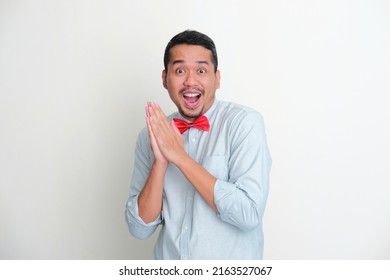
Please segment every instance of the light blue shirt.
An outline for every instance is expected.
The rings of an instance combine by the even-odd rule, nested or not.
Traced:
[[[214,199],[218,214],[210,207],[174,164],[169,165],[164,179],[163,208],[159,217],[153,222],[145,224],[138,214],[137,198],[145,183],[154,160],[147,129],[143,129],[138,136],[135,154],[135,161],[130,193],[125,214],[130,233],[137,238],[146,239],[154,233],[158,226],[162,226],[154,251],[154,259],[262,259],[264,241],[262,225],[262,220],[268,194],[271,159],[267,144],[264,123],[261,114],[252,109],[236,104],[217,100],[205,114],[212,128],[207,132],[192,128],[182,134],[186,153],[217,178],[214,188]],[[167,118],[182,118],[179,113],[174,113]]]

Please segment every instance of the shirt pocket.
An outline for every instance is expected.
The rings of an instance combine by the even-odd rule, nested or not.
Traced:
[[[228,165],[228,157],[225,155],[211,155],[204,157],[204,158],[202,162],[202,166],[211,174],[218,179],[221,180],[227,181],[229,176]]]

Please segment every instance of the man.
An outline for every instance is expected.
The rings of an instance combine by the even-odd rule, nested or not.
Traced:
[[[262,259],[263,241],[262,220],[267,198],[271,160],[268,149],[262,116],[254,110],[237,104],[216,100],[216,91],[220,85],[220,75],[216,49],[213,41],[207,36],[199,32],[187,30],[173,37],[166,47],[164,61],[165,68],[162,73],[162,81],[178,111],[167,118],[159,106],[151,101],[146,106],[146,128],[139,134],[136,146],[134,170],[131,185],[131,190],[126,209],[126,218],[130,232],[137,238],[144,239],[152,235],[158,226],[162,226],[154,251],[154,258],[159,259]]]

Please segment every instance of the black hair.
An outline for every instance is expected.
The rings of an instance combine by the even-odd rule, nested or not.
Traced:
[[[165,49],[164,58],[164,67],[167,72],[167,68],[170,58],[170,50],[175,46],[181,44],[193,45],[197,45],[202,46],[211,51],[211,61],[214,66],[214,70],[216,73],[218,66],[218,60],[216,48],[214,43],[212,39],[206,35],[194,30],[186,30],[176,35],[170,40]]]

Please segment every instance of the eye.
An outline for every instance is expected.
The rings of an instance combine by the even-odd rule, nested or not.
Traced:
[[[198,69],[198,73],[201,74],[205,74],[206,72],[206,70],[202,68],[200,69]]]
[[[185,72],[185,70],[181,68],[178,68],[178,70],[177,68],[175,72],[178,74],[184,74]]]

